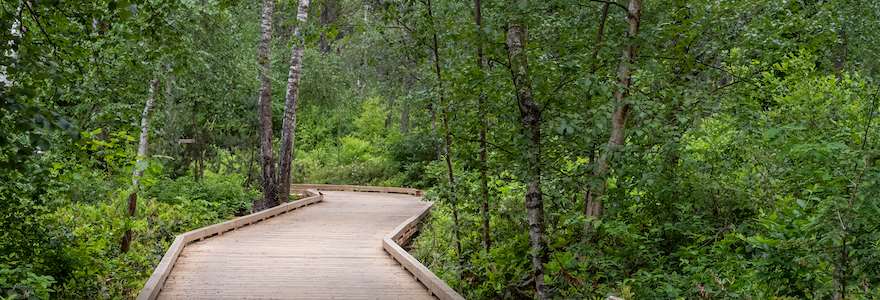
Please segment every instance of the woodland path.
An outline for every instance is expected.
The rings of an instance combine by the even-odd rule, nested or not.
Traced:
[[[187,245],[181,252],[157,298],[164,299],[433,299],[428,290],[382,249],[382,239],[397,226],[431,204],[419,201],[419,197],[400,194],[337,191],[323,191],[323,201],[292,213],[287,213],[232,231]]]

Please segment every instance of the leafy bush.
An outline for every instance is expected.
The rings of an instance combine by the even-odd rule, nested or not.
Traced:
[[[48,299],[52,291],[51,287],[56,281],[50,276],[35,274],[30,266],[20,267],[14,267],[0,263],[0,298],[12,300],[19,299]]]
[[[360,112],[352,121],[355,126],[354,131],[332,142],[328,141],[316,145],[313,149],[297,150],[295,174],[294,178],[302,182],[317,183],[374,185],[391,186],[398,186],[404,184],[399,168],[400,164],[389,154],[391,148],[397,144],[400,139],[399,134],[393,130],[385,130],[385,114],[381,106],[382,99],[377,97],[367,98],[361,105]]]

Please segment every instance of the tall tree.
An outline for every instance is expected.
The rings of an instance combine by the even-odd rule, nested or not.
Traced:
[[[135,216],[136,212],[140,180],[146,167],[146,161],[148,144],[149,122],[149,116],[155,102],[155,94],[158,87],[158,80],[154,79],[149,82],[148,96],[144,108],[141,115],[140,132],[136,161],[132,174],[132,190],[129,195],[128,200],[128,215],[130,219]],[[121,242],[121,252],[128,252],[132,237],[132,230],[127,227]]]
[[[280,154],[278,183],[279,203],[287,202],[289,197],[290,189],[291,164],[295,139],[296,121],[296,114],[302,65],[303,52],[305,46],[304,37],[300,29],[306,25],[310,0],[299,0],[297,19],[298,23],[294,28],[294,42],[292,46],[292,50],[287,85],[285,107],[282,129],[281,147]]]
[[[449,186],[448,195],[452,207],[453,221],[453,230],[455,237],[455,245],[459,263],[459,267],[463,267],[464,263],[464,259],[462,252],[459,221],[457,197],[455,189],[455,182],[454,171],[451,158],[452,154],[451,150],[452,138],[449,126],[449,108],[450,104],[445,96],[439,50],[439,43],[436,25],[434,20],[433,9],[431,0],[426,0],[427,11],[432,30],[432,40],[431,49],[433,57],[433,62],[437,85],[438,103],[444,107],[441,115],[444,134],[444,157],[447,169],[447,177]]]
[[[486,137],[488,125],[488,120],[484,117],[486,114],[486,94],[484,90],[482,81],[485,80],[484,70],[486,63],[483,51],[483,30],[482,17],[481,0],[474,0],[474,15],[477,34],[476,35],[476,63],[479,71],[481,82],[479,85],[478,108],[478,113],[480,118],[479,141],[479,169],[480,173],[481,213],[482,236],[484,249],[488,252],[491,248],[491,235],[489,205],[489,197],[487,173],[488,164],[487,159],[487,142]]]
[[[598,26],[595,40],[595,44],[591,56],[591,72],[595,73],[599,66],[598,60],[598,56],[601,49],[604,43],[605,29],[606,24],[610,6],[610,2],[604,2],[602,6],[601,15]]]
[[[506,40],[509,66],[521,117],[522,133],[526,141],[527,146],[526,153],[527,161],[525,205],[527,212],[531,250],[533,275],[536,297],[540,299],[548,299],[544,281],[544,264],[547,260],[546,246],[544,240],[544,213],[541,186],[541,109],[533,97],[526,50],[527,36],[527,27],[522,13],[518,13],[509,20]],[[529,3],[522,0],[510,2],[511,7],[526,7]]]
[[[334,41],[341,37],[341,33],[338,32],[335,36],[329,37],[327,35],[327,27],[336,21],[339,15],[340,6],[337,0],[325,0],[321,2],[320,9],[321,7],[319,19],[320,25],[325,28],[321,31],[319,42],[319,50],[325,54],[330,52],[333,41]]]
[[[618,152],[625,142],[625,128],[632,105],[628,99],[632,82],[632,74],[636,60],[638,45],[636,39],[639,29],[641,14],[641,0],[630,0],[627,9],[627,16],[628,30],[626,36],[627,44],[622,53],[622,57],[618,69],[618,89],[614,91],[615,107],[612,116],[610,134],[606,149],[596,162],[593,174],[597,185],[589,189],[586,198],[586,213],[588,217],[600,218],[603,212],[602,198],[607,187],[606,179],[610,168],[610,159]],[[590,224],[586,228],[590,230]]]
[[[257,59],[259,67],[260,88],[258,104],[259,115],[260,145],[260,161],[262,169],[262,181],[261,185],[263,193],[262,203],[255,205],[255,209],[260,209],[266,207],[272,207],[278,204],[277,194],[277,190],[275,182],[275,166],[272,142],[273,142],[272,125],[270,47],[272,38],[272,19],[275,5],[274,0],[263,0],[261,20],[261,35],[258,50],[258,57]]]

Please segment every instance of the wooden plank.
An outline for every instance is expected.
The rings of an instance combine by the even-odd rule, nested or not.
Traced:
[[[293,185],[293,189],[309,189],[310,197],[267,210],[195,230],[179,235],[137,299],[213,299],[268,298],[310,299],[321,298],[364,298],[431,299],[433,295],[440,299],[464,299],[402,248],[418,230],[419,222],[427,216],[432,205],[414,197],[394,194],[422,195],[420,190],[388,187],[371,187],[344,185]],[[292,215],[284,213],[319,201],[324,202],[321,206]],[[320,193],[316,190],[335,192]]]
[[[200,240],[205,238],[261,221],[268,216],[272,216],[304,206],[319,202],[323,200],[323,196],[314,189],[307,189],[306,193],[312,196],[292,202],[285,203],[275,207],[220,223],[197,229],[187,232],[177,236],[157,266],[137,297],[138,300],[149,300],[156,299],[180,255],[186,245],[194,241]]]
[[[383,250],[382,237],[413,215],[418,215],[430,204],[410,195],[327,191],[321,205],[293,214],[286,214],[212,238],[190,244],[182,252],[158,298],[163,299],[232,299],[238,298],[265,299],[433,299],[430,292]]]

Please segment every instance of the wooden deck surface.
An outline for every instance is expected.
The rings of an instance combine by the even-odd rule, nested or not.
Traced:
[[[183,250],[159,295],[159,299],[433,299],[428,291],[382,249],[382,238],[398,225],[427,205],[414,196],[398,194],[324,191],[324,201],[296,211],[189,245]]]

